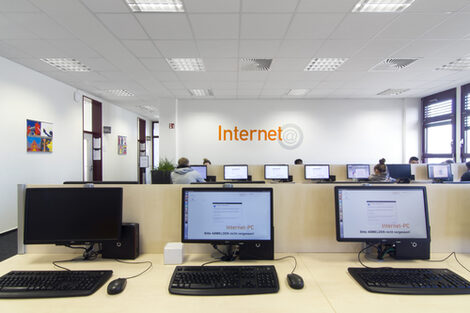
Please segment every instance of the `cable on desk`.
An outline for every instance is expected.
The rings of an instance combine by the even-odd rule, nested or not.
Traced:
[[[451,256],[455,256],[454,257],[458,264],[468,272],[470,272],[470,270],[461,263],[458,259],[455,251],[451,253],[446,257],[440,260],[427,260],[430,262],[443,262],[450,258]]]
[[[149,270],[153,267],[153,263],[150,261],[135,261],[135,262],[119,260],[120,259],[115,259],[116,262],[127,264],[148,264],[148,266],[145,270],[138,274],[132,276],[126,277],[119,277],[125,279],[130,279],[135,278],[140,276]]]
[[[277,258],[279,259],[274,259],[274,261],[280,261],[288,258],[292,258],[294,261],[294,267],[291,272],[291,274],[294,272],[297,266],[297,261],[295,257],[293,256],[284,256],[286,257]]]

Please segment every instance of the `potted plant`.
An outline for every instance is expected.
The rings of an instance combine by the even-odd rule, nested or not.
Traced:
[[[171,173],[175,168],[174,164],[169,160],[166,158],[162,158],[164,159],[160,159],[159,164],[157,168],[152,169],[151,174],[152,180],[152,184],[171,184]]]

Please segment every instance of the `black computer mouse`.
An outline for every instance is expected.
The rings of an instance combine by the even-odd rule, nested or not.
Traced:
[[[304,282],[302,278],[302,277],[297,274],[292,273],[287,275],[287,281],[289,286],[294,289],[302,289],[304,286]]]
[[[113,295],[121,293],[125,288],[127,283],[127,279],[123,278],[119,278],[112,281],[108,284],[107,291],[108,294]]]

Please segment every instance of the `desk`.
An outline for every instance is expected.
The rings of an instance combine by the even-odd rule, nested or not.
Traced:
[[[288,259],[280,261],[238,261],[234,263],[246,265],[253,264],[275,264],[279,278],[280,291],[276,294],[241,296],[208,296],[204,297],[171,295],[168,291],[168,284],[175,265],[163,265],[161,254],[144,254],[137,260],[149,260],[153,262],[153,268],[142,276],[129,280],[123,294],[112,296],[106,294],[106,285],[89,297],[42,299],[0,300],[0,312],[17,313],[29,312],[42,313],[51,313],[98,312],[102,313],[137,312],[141,313],[154,312],[172,313],[176,312],[207,313],[248,313],[327,312],[331,313],[378,312],[383,313],[432,312],[468,312],[470,305],[470,295],[446,296],[409,296],[376,294],[367,292],[352,279],[347,272],[347,267],[359,266],[356,253],[302,253],[296,254],[298,265],[296,272],[302,276],[305,282],[305,289],[295,291],[287,286],[286,277],[293,267],[293,261]],[[52,260],[70,259],[73,255],[33,254],[15,256],[0,263],[0,276],[11,270],[52,270]],[[121,276],[133,275],[144,269],[146,265],[131,265],[118,263],[112,260],[99,259],[95,261],[66,263],[70,269],[111,269],[115,272],[111,280]],[[431,263],[424,261],[397,261],[387,262],[387,266],[416,267],[447,267],[469,280],[470,274],[461,268],[453,258],[441,263]],[[199,265],[208,260],[208,255],[192,255],[186,259],[185,265]],[[461,262],[470,267],[470,255],[458,255]],[[446,254],[435,254],[433,258],[442,258]],[[277,258],[287,254],[276,254]]]

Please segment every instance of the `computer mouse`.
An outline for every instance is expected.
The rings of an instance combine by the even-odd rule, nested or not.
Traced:
[[[292,273],[287,275],[287,281],[289,286],[294,289],[302,289],[304,286],[304,282],[302,278],[302,277],[297,274]]]
[[[108,284],[107,291],[108,294],[113,295],[121,293],[125,288],[127,283],[127,279],[123,278],[119,278],[112,281]]]

